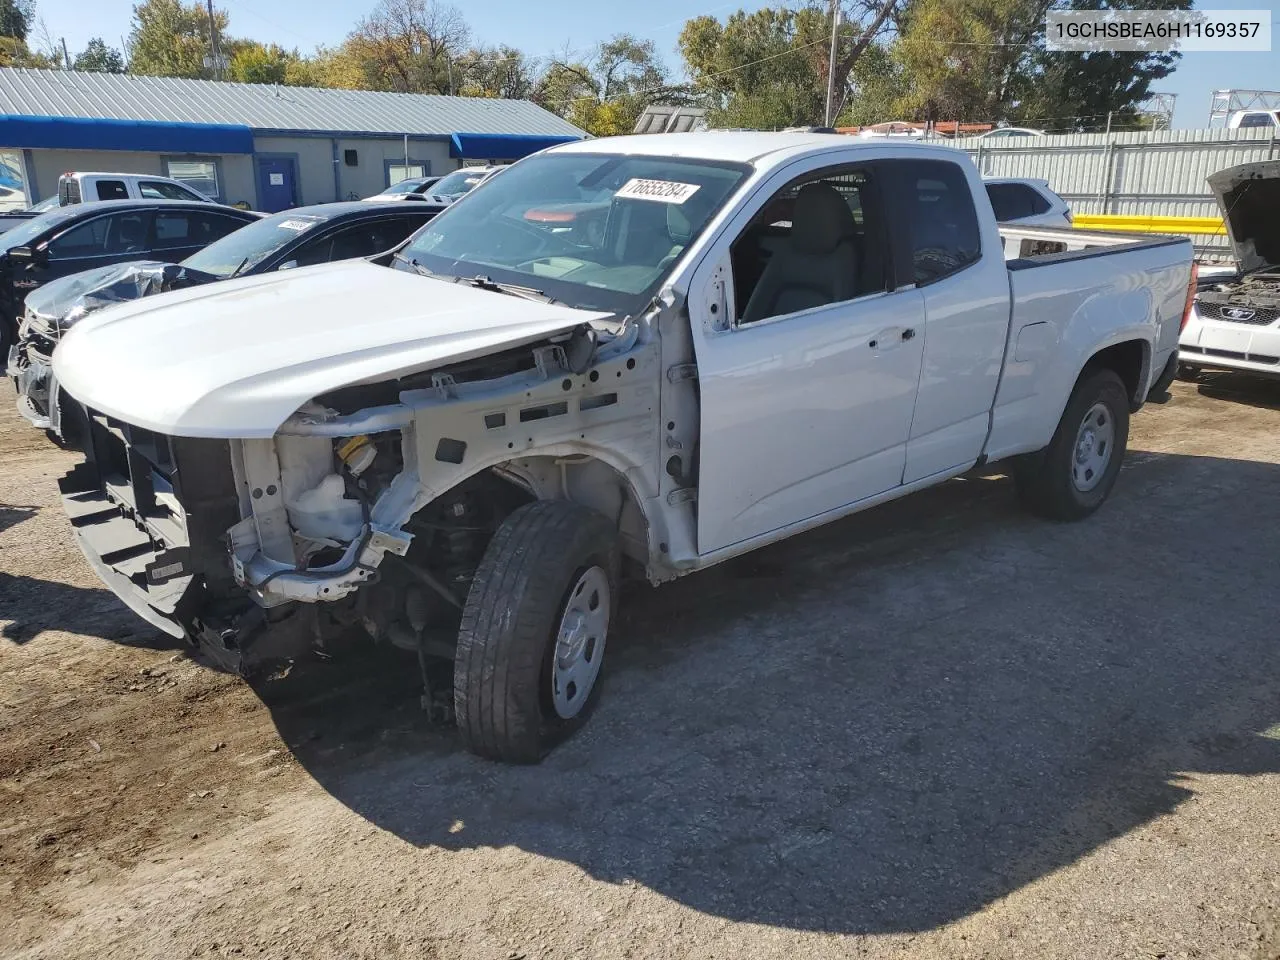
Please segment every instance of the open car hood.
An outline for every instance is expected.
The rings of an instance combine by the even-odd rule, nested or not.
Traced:
[[[29,294],[25,305],[55,337],[85,317],[105,307],[146,297],[155,294],[216,281],[222,278],[176,264],[157,261],[137,261],[110,265],[55,279]]]
[[[129,423],[169,435],[229,438],[268,437],[304,403],[341,387],[388,380],[552,336],[610,315],[528,300],[355,260],[232,280],[112,307],[87,318],[67,334],[54,355],[54,371],[61,388],[89,407]]]
[[[1207,180],[1221,208],[1230,240],[1242,274],[1247,274],[1269,266],[1280,266],[1280,161],[1265,161],[1238,165],[1210,175]]]

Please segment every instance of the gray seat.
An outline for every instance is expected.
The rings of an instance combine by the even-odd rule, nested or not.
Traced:
[[[800,188],[792,217],[792,229],[788,241],[768,262],[746,305],[742,322],[747,323],[850,299],[855,296],[858,282],[858,258],[855,244],[856,224],[848,205],[837,190],[825,183],[812,183]]]

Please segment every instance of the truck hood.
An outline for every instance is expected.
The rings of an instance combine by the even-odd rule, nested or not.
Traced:
[[[340,387],[387,380],[551,336],[609,315],[536,302],[355,260],[234,280],[113,306],[85,319],[68,332],[54,354],[54,373],[61,388],[89,407],[134,425],[168,435],[227,438],[268,437],[305,402]]]
[[[1238,165],[1210,175],[1207,180],[1221,208],[1230,240],[1242,274],[1247,274],[1266,267],[1280,265],[1280,161],[1265,161]]]

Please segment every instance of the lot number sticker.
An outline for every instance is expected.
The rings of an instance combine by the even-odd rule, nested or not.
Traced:
[[[629,181],[620,188],[615,195],[618,198],[629,198],[675,204],[682,204],[700,189],[700,185],[669,181],[636,178]]]

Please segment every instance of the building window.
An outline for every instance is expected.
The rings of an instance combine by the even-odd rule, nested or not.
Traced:
[[[425,177],[427,173],[427,169],[424,165],[412,163],[407,164],[401,163],[388,163],[387,168],[387,187],[392,186],[406,179]]]
[[[220,199],[220,185],[216,160],[183,160],[165,160],[166,176],[185,183],[201,194],[215,200]]]
[[[22,155],[17,152],[0,152],[0,213],[26,209],[29,199]]]

